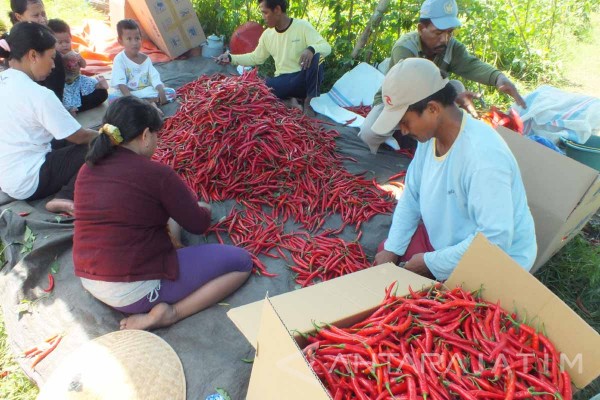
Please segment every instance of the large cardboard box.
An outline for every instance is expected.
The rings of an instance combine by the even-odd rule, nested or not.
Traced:
[[[545,263],[581,230],[600,207],[600,172],[552,150],[503,127],[496,128],[512,151],[519,165],[526,190],[529,205],[534,219],[538,248],[537,258],[531,272],[533,273]]]
[[[138,21],[143,31],[155,44],[159,49],[173,59],[193,48],[197,47],[206,42],[206,37],[190,0],[111,0],[110,7],[111,24],[115,24],[122,18],[132,18]]]
[[[109,0],[109,18],[111,27],[115,33],[116,31],[116,26],[119,21],[125,19],[136,19],[136,16],[128,0]]]
[[[304,358],[299,346],[303,339],[294,332],[312,332],[312,321],[335,323],[340,326],[347,326],[361,319],[374,310],[383,298],[385,288],[394,281],[399,281],[398,295],[404,290],[408,294],[408,286],[415,288],[428,287],[431,281],[391,264],[387,264],[368,269],[333,280],[230,310],[228,315],[255,348],[256,352],[247,395],[248,400],[262,399],[310,400],[331,399]],[[515,307],[521,312],[526,311],[529,318],[536,316],[537,320],[544,324],[547,335],[563,355],[564,363],[577,387],[584,387],[600,374],[600,335],[550,291],[496,246],[487,241],[482,235],[478,235],[446,283],[448,287],[462,286],[467,290],[478,290],[483,284],[485,300],[498,302],[509,310]]]

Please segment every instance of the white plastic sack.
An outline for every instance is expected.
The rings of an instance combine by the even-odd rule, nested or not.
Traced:
[[[598,135],[600,131],[600,102],[599,98],[564,91],[551,86],[544,85],[539,87],[534,91],[525,97],[527,110],[516,105],[512,106],[520,115],[524,123],[524,135],[536,135],[546,138],[556,144],[562,138],[578,143],[585,143],[592,134]]]
[[[372,105],[375,95],[382,84],[385,76],[374,67],[366,63],[360,63],[350,71],[346,72],[333,86],[329,92],[312,99],[310,104],[315,111],[330,118],[336,122],[354,127],[360,127],[365,119],[361,116],[343,108],[344,107],[367,105]]]

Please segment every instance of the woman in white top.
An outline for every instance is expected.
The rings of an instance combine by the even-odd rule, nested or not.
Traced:
[[[55,48],[56,39],[48,27],[32,22],[22,22],[14,25],[7,39],[0,44],[0,57],[8,58],[10,68],[0,73],[0,189],[13,198],[21,200],[34,200],[56,195],[45,205],[50,212],[73,212],[73,191],[76,175],[84,160],[88,144],[98,133],[92,130],[84,129],[68,112],[52,91],[35,83],[46,78],[54,68]],[[64,139],[73,144],[53,151],[50,143],[54,139]]]

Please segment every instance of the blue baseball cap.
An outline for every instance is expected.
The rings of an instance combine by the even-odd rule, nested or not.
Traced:
[[[425,0],[421,7],[420,14],[420,19],[430,19],[436,28],[442,30],[459,27],[461,23],[457,17],[458,13],[458,8],[455,0]]]

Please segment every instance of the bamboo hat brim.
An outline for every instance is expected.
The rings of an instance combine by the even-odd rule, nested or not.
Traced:
[[[123,330],[104,335],[85,344],[67,358],[51,375],[41,389],[38,400],[53,399],[84,400],[115,400],[119,399],[138,400],[184,400],[186,396],[186,385],[184,371],[180,360],[170,345],[158,336],[148,332],[139,330]]]

